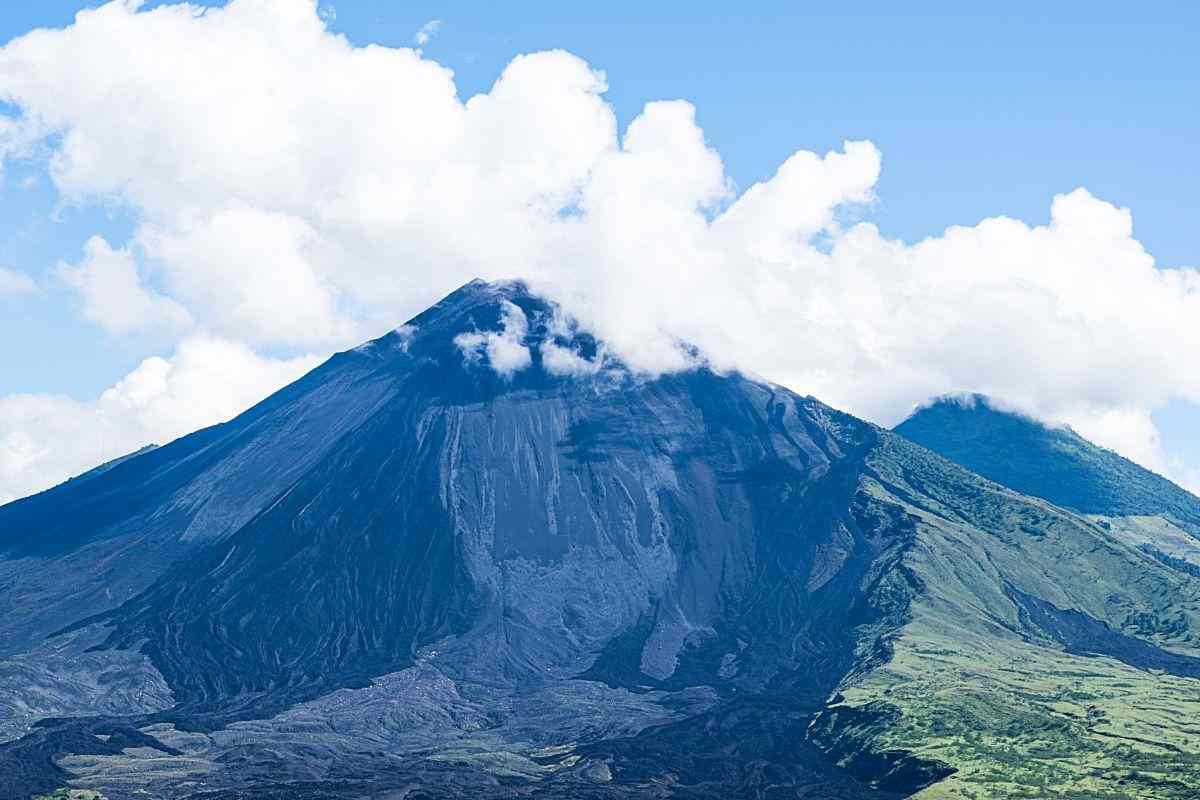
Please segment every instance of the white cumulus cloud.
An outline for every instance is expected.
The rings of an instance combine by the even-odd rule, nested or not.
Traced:
[[[1134,236],[1131,213],[1073,186],[1049,201],[1048,216],[1035,224],[997,216],[911,243],[887,237],[868,221],[884,159],[871,141],[851,141],[828,153],[793,153],[769,179],[738,191],[686,101],[649,102],[623,132],[605,98],[606,75],[568,52],[517,55],[487,92],[462,99],[448,69],[413,49],[355,45],[329,30],[312,0],[233,0],[219,8],[115,2],[80,13],[71,27],[33,32],[0,48],[0,99],[21,113],[0,118],[0,152],[7,161],[50,150],[50,177],[66,202],[121,205],[137,221],[133,235],[64,270],[84,297],[84,314],[112,330],[133,317],[193,324],[173,337],[206,335],[246,347],[243,366],[280,378],[277,362],[254,356],[251,346],[293,353],[328,352],[394,326],[468,279],[523,277],[556,300],[631,367],[651,373],[688,367],[692,342],[717,366],[747,369],[887,425],[930,396],[962,390],[990,393],[1045,419],[1064,423],[1153,467],[1183,474],[1165,459],[1150,413],[1173,398],[1200,402],[1200,372],[1185,368],[1200,348],[1200,271],[1158,266]],[[66,463],[37,458],[56,435],[30,412],[0,411],[11,444],[8,480],[30,489],[65,475]],[[480,332],[464,348],[503,372],[524,368],[530,355],[510,314],[503,331]],[[584,367],[552,349],[545,362],[565,371]],[[180,393],[170,405],[182,429],[189,399]]]
[[[239,343],[203,336],[184,339],[171,357],[150,357],[94,400],[82,401],[59,395],[18,394],[0,397],[0,504],[21,497],[149,444],[163,444],[200,428],[226,420],[312,369],[320,360],[312,356],[283,360],[263,358]]]
[[[121,334],[142,330],[169,329],[184,329],[190,325],[191,319],[187,311],[171,298],[162,296],[145,287],[139,274],[136,259],[128,249],[115,250],[102,237],[92,237],[85,245],[83,259],[76,264],[60,264],[58,275],[83,298],[83,316],[112,333]]]

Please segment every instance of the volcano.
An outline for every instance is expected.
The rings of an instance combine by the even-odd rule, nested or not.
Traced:
[[[524,283],[470,283],[388,335],[341,354],[235,419],[125,459],[0,509],[0,797],[27,798],[69,786],[116,798],[879,798],[1024,797],[1031,785],[1052,796],[1193,797],[1200,780],[1200,741],[1190,726],[1200,697],[1200,546],[1182,489],[1128,490],[1126,474],[1106,468],[1088,472],[1088,491],[1122,501],[1096,505],[1038,489],[1052,437],[1027,437],[997,472],[985,421],[920,415],[892,433],[765,381],[705,366],[658,376],[639,375]],[[946,444],[968,438],[981,459]],[[1055,467],[1077,476],[1078,462]]]

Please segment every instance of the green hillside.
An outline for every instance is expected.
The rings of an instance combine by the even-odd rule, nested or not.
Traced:
[[[812,726],[811,736],[849,763],[891,751],[905,751],[953,767],[955,774],[917,794],[921,800],[1036,798],[1118,799],[1194,798],[1200,782],[1200,589],[1200,580],[1151,556],[1107,528],[1038,500],[995,486],[898,437],[888,437],[869,462],[873,475],[865,490],[902,505],[918,532],[902,563],[921,589],[911,599],[908,621],[893,638],[889,662],[846,679],[835,702]]]
[[[988,398],[977,395],[964,398],[943,398],[920,410],[895,428],[896,432],[991,480],[1027,495],[1043,498],[1065,508],[1083,513],[1111,516],[1163,516],[1195,534],[1200,534],[1200,499],[1175,484],[1109,450],[1094,445],[1070,429],[1050,427],[1028,417],[997,408]]]

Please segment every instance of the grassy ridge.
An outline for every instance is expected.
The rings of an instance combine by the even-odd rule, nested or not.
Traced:
[[[917,521],[917,542],[905,555],[905,566],[920,578],[924,590],[912,600],[909,620],[892,642],[892,659],[879,668],[853,675],[842,685],[839,701],[814,722],[809,735],[849,760],[854,753],[903,751],[948,765],[955,773],[917,795],[924,800],[998,800],[1010,798],[1177,799],[1197,797],[1200,775],[1200,680],[1136,667],[1129,651],[1158,653],[1164,662],[1200,656],[1200,579],[1148,554],[1113,528],[997,486],[896,436],[884,441],[871,463],[870,490],[902,504]],[[1018,598],[1026,595],[1043,599],[1047,613],[1031,614]],[[1104,631],[1094,641],[1063,638],[1081,631]],[[1063,619],[1088,621],[1071,629]]]
[[[1131,800],[1195,798],[1200,778],[1200,681],[1144,672],[1106,658],[1074,656],[1014,640],[990,641],[986,649],[964,645],[923,618],[907,628],[896,645],[894,661],[858,685],[846,689],[844,703],[852,708],[878,702],[896,710],[893,724],[879,732],[873,746],[884,749],[905,749],[952,766],[957,772],[917,795],[923,800],[995,800],[1011,798],[1098,798]]]

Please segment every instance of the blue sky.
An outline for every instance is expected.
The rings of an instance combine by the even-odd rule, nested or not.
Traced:
[[[695,104],[698,123],[739,189],[766,179],[799,147],[822,153],[849,139],[870,139],[883,154],[883,167],[867,217],[886,235],[911,242],[1000,214],[1040,226],[1048,221],[1050,198],[1084,185],[1094,196],[1133,211],[1135,236],[1162,267],[1200,266],[1196,236],[1200,97],[1200,7],[1190,3],[825,4],[757,3],[736,7],[688,3],[504,4],[343,0],[323,6],[329,26],[357,45],[413,46],[414,32],[431,19],[443,23],[424,48],[424,55],[453,69],[461,98],[487,91],[515,54],[564,48],[608,75],[608,99],[623,130],[649,100],[683,98]],[[0,297],[0,393],[65,393],[82,400],[94,397],[149,356],[170,351],[159,339],[108,334],[81,317],[78,298],[55,288],[32,295]],[[63,205],[42,158],[9,164],[0,191],[0,263],[47,282],[58,261],[78,261],[84,241],[98,233],[116,245],[133,235],[139,215],[122,202]],[[1168,457],[1200,468],[1200,416],[1190,402],[1174,399],[1154,412]],[[36,27],[63,27],[87,3],[50,0],[36,4],[9,4],[0,11],[0,39],[7,41]],[[263,354],[285,356],[298,352],[295,347],[263,345]]]

